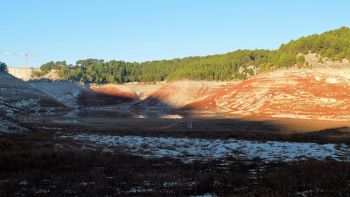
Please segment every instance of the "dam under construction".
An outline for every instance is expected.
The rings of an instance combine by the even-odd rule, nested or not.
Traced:
[[[40,71],[40,68],[22,68],[12,67],[8,67],[8,73],[16,77],[17,78],[21,79],[25,81],[27,81],[31,79],[34,72]]]

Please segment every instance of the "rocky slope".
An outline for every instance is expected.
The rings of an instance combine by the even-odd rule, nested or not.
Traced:
[[[38,91],[44,92],[44,93],[52,98],[54,98],[61,103],[62,103],[70,108],[76,108],[77,106],[77,98],[85,88],[84,86],[76,82],[64,81],[53,81],[46,79],[39,79],[35,80],[29,81],[29,85]]]
[[[60,103],[53,98],[48,96],[42,92],[33,88],[25,82],[18,79],[7,73],[0,72],[0,113],[6,116],[12,116],[41,115],[53,115],[67,110],[66,106]]]

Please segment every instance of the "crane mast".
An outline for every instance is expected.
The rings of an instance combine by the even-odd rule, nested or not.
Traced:
[[[38,55],[34,53],[24,52],[0,52],[0,55],[8,55],[23,56],[24,58],[24,64],[25,68],[28,68],[29,64],[28,66],[28,60],[29,56],[36,56]]]

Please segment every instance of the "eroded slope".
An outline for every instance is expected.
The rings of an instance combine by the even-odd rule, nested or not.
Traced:
[[[273,117],[288,118],[316,119],[337,120],[345,121],[350,119],[350,91],[349,80],[343,77],[328,75],[311,70],[291,69],[285,69],[254,77],[237,85],[224,87],[217,91],[216,94],[200,101],[185,106],[184,108],[201,109],[209,110],[219,112],[227,116]]]
[[[67,107],[54,99],[35,89],[30,86],[26,83],[6,73],[0,73],[0,113],[1,113],[7,116],[30,115],[50,115],[65,111],[67,110]]]

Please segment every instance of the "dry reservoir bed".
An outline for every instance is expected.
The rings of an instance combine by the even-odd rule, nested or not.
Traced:
[[[231,139],[207,139],[185,138],[163,137],[124,136],[92,134],[77,134],[75,135],[69,135],[61,136],[61,138],[67,138],[79,141],[89,145],[102,147],[104,151],[113,152],[113,150],[120,150],[129,152],[134,155],[155,158],[159,158],[168,157],[181,160],[184,162],[201,161],[220,160],[233,158],[236,159],[248,160],[258,158],[267,162],[274,161],[282,161],[286,162],[295,160],[311,158],[314,159],[332,159],[346,161],[350,160],[350,146],[343,144],[335,144],[331,143],[325,144],[295,142],[275,141],[259,141]]]
[[[104,131],[101,128],[74,123],[49,124],[45,121],[41,124],[30,124],[36,131],[19,134],[4,134],[0,136],[0,196],[187,196],[205,195],[210,196],[335,196],[348,196],[350,192],[350,167],[349,156],[350,150],[348,141],[336,143],[330,140],[323,143],[316,141],[310,142],[308,136],[304,137],[300,141],[284,140],[272,132],[267,139],[247,136],[239,137],[240,133],[235,138],[234,132],[212,132],[218,124],[222,128],[231,129],[235,127],[240,130],[248,131],[240,128],[247,125],[239,124],[226,125],[227,121],[214,121],[202,126],[211,131],[212,135],[207,136],[207,132],[188,131],[181,125],[175,130],[162,130],[154,132],[139,129],[145,125],[151,128],[160,123],[166,125],[168,121],[154,121],[140,120],[136,123],[140,127],[132,127],[127,125],[135,125],[135,121],[127,121],[123,120],[100,123],[114,129]],[[252,123],[252,130],[255,131],[260,124]],[[218,139],[217,135],[224,136]],[[194,126],[199,123],[194,121]],[[118,130],[128,130],[123,132]]]

